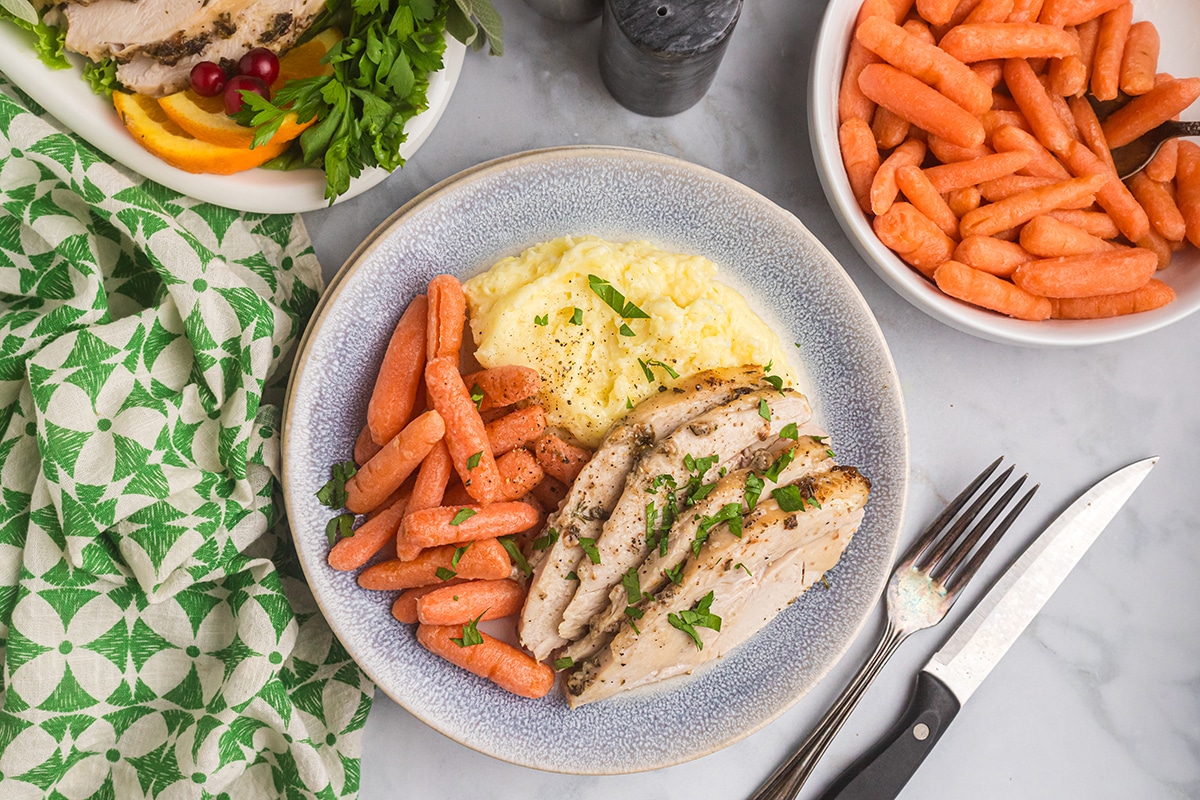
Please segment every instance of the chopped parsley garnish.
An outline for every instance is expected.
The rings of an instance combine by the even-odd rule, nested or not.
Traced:
[[[673,568],[664,568],[663,573],[674,585],[681,585],[682,581],[682,571],[685,561],[681,561]]]
[[[824,584],[826,589],[830,589],[831,587],[828,577],[828,573],[822,574],[822,580]]]
[[[628,570],[624,574],[622,578],[622,585],[626,592],[627,598],[630,605],[652,597],[649,593],[643,593],[640,587],[640,583],[638,573],[638,566],[635,565]],[[644,615],[639,611],[635,618],[640,618]]]
[[[649,493],[657,493],[665,484],[669,490],[674,491],[676,487],[676,483],[673,477],[667,473],[661,473],[653,479],[650,486],[646,491]]]
[[[772,496],[777,502],[781,510],[785,512],[791,512],[805,510],[805,499],[797,486],[793,485],[778,487],[772,491]]]
[[[648,382],[653,383],[655,380],[654,374],[647,365],[646,362],[639,358],[637,360]]]
[[[457,573],[453,570],[443,567],[438,567],[435,573],[438,578],[443,581],[448,581],[455,578]]]
[[[689,506],[694,505],[703,499],[715,489],[716,485],[714,482],[710,484],[701,484],[689,495],[686,502]]]
[[[553,665],[556,670],[563,670],[572,668],[575,662],[570,656],[554,659]]]
[[[345,486],[346,482],[356,474],[357,467],[352,460],[346,460],[335,464],[331,468],[332,478],[317,491],[316,496],[319,502],[329,508],[338,509],[345,507],[347,497]]]
[[[727,522],[732,533],[740,538],[742,534],[742,512],[740,503],[730,503],[723,505],[716,514],[704,517],[701,521],[691,547],[694,554],[698,555],[703,545],[707,540],[713,528],[723,522]]]
[[[745,571],[748,576],[753,577],[753,575],[749,569],[742,563],[738,563],[734,565],[735,569],[739,568]]]
[[[543,327],[548,325],[548,314],[543,315],[534,317],[534,324]]]
[[[780,430],[779,437],[783,439],[789,439],[794,441],[798,441],[798,426],[794,421],[786,425]]]
[[[626,408],[629,409],[633,409],[634,407],[633,403],[632,403],[630,398],[627,395],[626,402]]]
[[[565,576],[564,580],[569,580],[578,581],[579,578],[576,572],[572,570]]]
[[[745,483],[745,501],[747,505],[747,510],[753,510],[756,506],[765,484],[762,478],[752,471],[750,471],[747,476]]]
[[[795,452],[793,448],[780,455],[769,467],[764,474],[767,479],[774,483],[778,482],[780,474],[794,460]]]
[[[693,641],[699,650],[703,650],[703,643],[695,629],[698,626],[720,631],[721,627],[721,618],[710,611],[714,598],[714,592],[710,591],[696,605],[693,609],[681,611],[677,614],[673,612],[668,614],[668,623],[687,634]]]
[[[715,484],[703,484],[703,479],[707,472],[714,467],[719,459],[718,455],[712,455],[697,459],[687,453],[684,458],[684,464],[691,476],[683,488],[683,498],[686,506],[694,505],[708,495],[715,488]]]
[[[462,626],[462,638],[451,638],[451,641],[455,643],[460,647],[467,647],[485,643],[482,634],[478,631],[476,626],[486,611],[481,613],[478,617]]]
[[[484,397],[484,393],[478,383],[474,383],[470,391],[470,397],[476,408],[480,410]]]
[[[452,526],[457,526],[474,516],[476,512],[468,508],[460,508],[460,509],[451,520],[449,524]]]
[[[572,325],[581,325],[583,320],[583,310],[577,307],[573,307],[573,313],[569,321]]]
[[[619,329],[619,335],[627,337],[632,337],[636,335],[634,331],[626,324],[623,323]]]
[[[649,315],[632,302],[626,300],[625,296],[614,287],[606,280],[590,273],[588,276],[589,288],[623,319],[649,319]]]
[[[600,564],[601,560],[599,552],[596,546],[596,540],[588,537],[578,537],[578,541],[580,546],[586,555],[593,564]]]
[[[555,528],[549,528],[546,533],[534,540],[532,547],[538,550],[544,550],[549,548],[555,544],[559,537],[559,534]]]
[[[465,553],[470,547],[470,543],[456,548],[451,561],[452,567],[457,568],[460,560]]]
[[[777,391],[783,394],[783,377],[772,375],[764,376],[764,381],[768,383]]]
[[[760,417],[769,422],[771,421],[771,412],[765,398],[760,399],[758,410],[758,413]]]
[[[483,452],[479,451],[468,457],[466,464],[468,470],[473,470],[479,465]]]
[[[519,546],[513,536],[503,536],[498,539],[520,572],[526,576],[531,575],[532,570],[527,560],[521,551]]]
[[[329,520],[326,526],[326,532],[329,545],[332,546],[340,539],[352,536],[354,532],[352,526],[354,519],[354,515],[349,513],[344,513]]]
[[[648,361],[648,366],[656,366],[662,368],[669,374],[672,379],[679,379],[679,373],[671,366],[661,361],[655,360]]]

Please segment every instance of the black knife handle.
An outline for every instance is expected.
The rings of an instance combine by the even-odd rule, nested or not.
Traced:
[[[960,708],[959,702],[944,682],[922,670],[918,675],[915,692],[907,708],[895,726],[867,753],[847,768],[821,796],[821,800],[891,800],[897,796],[931,750]]]

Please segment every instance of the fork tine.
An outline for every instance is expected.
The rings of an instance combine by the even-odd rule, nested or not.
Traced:
[[[983,508],[1012,474],[1014,467],[1010,466],[1006,471],[988,485],[948,531],[939,538],[931,552],[922,559],[924,566],[919,567],[927,571],[939,562],[954,543],[958,540],[962,533],[972,521],[976,519]]]
[[[994,503],[965,536],[955,543],[953,550],[931,570],[930,576],[935,582],[943,583],[966,558],[1003,510],[1007,507],[1028,477],[1023,475],[1009,487],[1003,495]]]
[[[962,569],[954,576],[949,584],[945,584],[948,594],[954,595],[970,580],[999,541],[1003,534],[1008,530],[1039,488],[1041,484],[1037,484],[1030,489],[1018,502],[984,542]]]
[[[909,563],[914,563],[942,529],[958,512],[974,493],[995,470],[1003,460],[1002,455],[985,469],[934,519],[908,551],[903,561]]]

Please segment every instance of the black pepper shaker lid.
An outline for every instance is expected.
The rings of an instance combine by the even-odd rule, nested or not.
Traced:
[[[646,116],[668,116],[684,111],[700,100],[712,83],[741,10],[742,0],[605,0],[600,52],[600,72],[605,85],[616,100],[629,109]]]

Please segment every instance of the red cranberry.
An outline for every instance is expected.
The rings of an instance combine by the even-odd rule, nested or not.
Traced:
[[[230,79],[226,85],[224,92],[224,102],[226,113],[232,115],[241,110],[244,105],[244,101],[241,95],[241,91],[250,91],[270,100],[270,90],[266,83],[259,78],[250,76],[239,75]]]
[[[277,56],[272,52],[264,48],[255,48],[243,55],[238,63],[238,71],[240,75],[255,77],[260,79],[268,85],[272,84],[278,76],[280,67]]]
[[[227,81],[227,75],[218,64],[210,61],[203,61],[195,65],[190,72],[190,82],[193,89],[202,96],[213,97],[221,93],[225,88]]]

